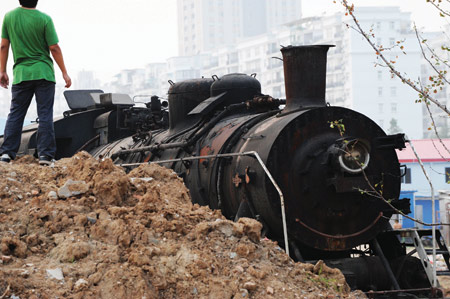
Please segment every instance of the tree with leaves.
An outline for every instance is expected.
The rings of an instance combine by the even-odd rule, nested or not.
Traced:
[[[390,122],[390,126],[388,131],[390,135],[391,134],[395,134],[403,132],[402,131],[402,130],[398,125],[398,123],[396,119],[392,118]]]

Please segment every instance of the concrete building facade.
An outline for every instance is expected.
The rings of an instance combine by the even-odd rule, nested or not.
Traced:
[[[327,101],[332,104],[351,108],[368,116],[389,133],[405,132],[409,138],[422,138],[422,133],[422,113],[420,104],[415,104],[418,95],[390,73],[389,69],[379,65],[380,61],[373,50],[362,36],[354,30],[348,28],[346,24],[352,25],[351,20],[342,14],[336,14],[331,16],[304,20],[292,25],[293,44],[332,44],[337,46],[329,50],[327,80]],[[394,61],[397,68],[411,77],[416,79],[420,74],[421,68],[420,63],[421,59],[420,52],[411,28],[410,13],[401,12],[398,7],[359,7],[356,12],[360,25],[368,32],[372,27],[376,35],[372,39],[375,44],[391,49],[383,52],[387,59]],[[402,41],[401,45],[408,49],[408,54],[404,55],[397,41]],[[392,119],[397,123],[397,130],[391,130]]]
[[[450,190],[450,139],[424,139],[422,140],[413,140],[411,141],[425,169],[430,180],[433,184],[434,194],[437,198],[440,190]],[[407,148],[401,151],[397,151],[400,163],[406,165],[406,173],[402,180],[402,191],[415,191],[415,197],[431,198],[431,187],[427,179],[417,158],[409,145],[407,145]]]
[[[427,223],[432,223],[432,199],[434,194],[436,219],[439,221],[448,220],[448,214],[450,211],[450,205],[442,205],[441,194],[450,194],[450,139],[425,139],[421,140],[411,140],[417,154],[420,158],[427,176],[425,174],[414,152],[409,144],[406,149],[397,152],[400,163],[405,166],[402,178],[401,193],[401,198],[404,197],[410,198],[411,208],[411,212],[409,216]],[[422,225],[400,216],[399,218],[402,223],[404,228],[413,227],[422,227]],[[433,191],[431,187],[430,182],[432,183]]]
[[[397,78],[393,77],[387,68],[378,65],[380,61],[374,51],[360,34],[349,28],[345,24],[352,24],[348,16],[338,13],[329,16],[305,18],[288,23],[269,32],[251,37],[239,39],[232,44],[225,42],[215,49],[203,50],[201,54],[180,56],[168,59],[166,73],[159,76],[164,79],[161,89],[166,91],[169,87],[167,80],[178,82],[183,80],[202,77],[221,76],[230,73],[256,74],[261,83],[264,93],[280,98],[284,98],[284,76],[280,50],[281,46],[294,45],[331,44],[337,46],[330,49],[328,57],[327,90],[327,100],[330,104],[351,108],[368,116],[389,133],[405,132],[410,139],[418,139],[423,137],[422,105],[415,103],[418,94],[405,85]],[[388,59],[394,61],[397,68],[403,73],[407,73],[410,78],[418,78],[421,73],[421,53],[412,27],[410,14],[403,12],[397,7],[359,7],[356,12],[360,23],[368,33],[372,27],[376,33],[372,39],[375,44],[392,49],[382,52]],[[195,9],[200,5],[208,5],[199,0],[180,0],[180,8],[186,6],[188,10]],[[199,7],[193,18],[203,19],[202,11]],[[239,5],[237,1],[232,0],[222,5]],[[400,44],[409,50],[407,55],[403,54]],[[215,5],[219,5],[220,1],[212,1]],[[277,5],[283,5],[280,0]]]
[[[301,0],[218,0],[214,1],[204,0],[178,0],[177,11],[178,9],[178,21],[179,56],[189,56],[204,53],[228,45],[233,45],[241,39],[266,33],[270,30],[276,29],[282,24],[301,18]]]
[[[421,104],[414,104],[418,94],[405,85],[397,78],[392,76],[388,68],[378,65],[380,62],[372,49],[361,35],[346,26],[351,20],[342,14],[335,14],[330,16],[307,18],[291,22],[271,32],[242,40],[233,46],[226,46],[206,53],[208,62],[190,67],[198,70],[202,76],[221,75],[236,72],[251,74],[255,72],[263,87],[263,92],[276,97],[284,97],[284,81],[280,47],[286,45],[332,44],[337,46],[329,50],[327,81],[327,101],[331,104],[351,108],[370,117],[388,133],[405,132],[409,138],[421,138],[423,134],[422,109]],[[372,28],[376,29],[376,35],[372,41],[376,44],[391,49],[384,52],[388,60],[395,61],[396,68],[414,78],[419,78],[421,71],[421,54],[411,27],[410,14],[403,12],[397,7],[362,7],[357,12],[360,24],[368,31]],[[400,45],[408,49],[408,54],[404,55]]]
[[[427,40],[425,45],[424,43],[424,55],[426,55],[428,61],[424,60],[422,67],[422,81],[424,85],[430,87],[431,91],[431,96],[441,104],[446,107],[450,107],[450,90],[448,74],[449,70],[450,52],[448,51],[450,44],[447,33],[450,29],[450,25],[446,25],[444,32],[438,32],[428,33],[422,37]],[[437,138],[435,130],[432,126],[433,122],[440,138],[450,138],[450,116],[434,104],[428,105],[429,111],[425,105],[423,105],[423,116],[424,121],[423,125],[424,131],[424,137],[429,138]],[[439,87],[434,89],[432,85],[436,82],[439,75],[446,77],[446,81]],[[432,119],[430,116],[430,111],[432,115]],[[429,80],[433,77],[433,81]],[[435,89],[437,93],[433,93]]]

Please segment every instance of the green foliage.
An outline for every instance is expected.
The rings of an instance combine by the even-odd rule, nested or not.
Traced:
[[[402,130],[398,125],[398,123],[396,119],[392,118],[390,122],[390,126],[388,131],[390,135],[391,134],[394,134],[402,132]]]
[[[340,136],[343,136],[345,132],[345,125],[343,123],[343,119],[339,119],[341,120],[329,121],[328,123],[330,124],[330,128],[334,129],[334,128],[338,129]]]

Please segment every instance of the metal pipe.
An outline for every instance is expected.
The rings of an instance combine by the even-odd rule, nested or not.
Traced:
[[[147,151],[160,150],[176,148],[182,148],[191,146],[195,144],[201,137],[207,133],[220,121],[230,112],[234,111],[239,109],[248,108],[252,106],[257,106],[262,104],[267,103],[266,99],[261,100],[261,98],[256,97],[252,100],[236,104],[232,104],[228,106],[216,116],[213,118],[193,136],[188,138],[186,141],[170,143],[163,143],[156,145],[145,147],[140,147],[135,149],[125,150],[121,150],[113,154],[111,157],[113,160],[121,155],[125,154],[129,154]],[[190,130],[190,128],[194,129],[201,121],[199,121],[193,126],[186,130],[181,131],[173,136],[169,136],[169,140],[172,140],[176,136],[181,135]],[[285,100],[272,99],[272,101],[267,101],[270,103],[275,103],[279,105],[285,103]]]
[[[306,107],[315,107],[326,106],[325,96],[326,86],[326,75],[327,53],[329,48],[334,46],[328,45],[315,45],[311,46],[290,46],[282,48],[285,83],[286,97],[287,103],[284,112]]]
[[[400,290],[400,287],[396,278],[393,273],[389,263],[384,254],[377,240],[375,239],[373,239],[371,243],[375,247],[373,248],[374,250],[378,257],[379,256],[381,260],[383,265],[385,268],[392,283],[395,290]]]
[[[100,134],[99,134],[95,136],[89,140],[79,148],[76,152],[77,153],[83,150],[85,150],[85,148],[95,141],[98,141],[96,140],[100,139]]]
[[[436,259],[436,227],[434,224],[432,227],[432,243],[433,263],[433,287],[437,287],[437,278]],[[432,201],[432,224],[436,223],[436,218],[435,199],[434,190],[433,185],[431,185]]]
[[[149,146],[143,147],[139,147],[134,149],[122,150],[115,153],[111,156],[112,161],[113,160],[121,155],[129,154],[148,151],[158,150],[162,150],[176,148],[185,147],[189,144],[186,142],[176,142],[172,143],[166,143]]]
[[[136,163],[122,164],[118,164],[118,166],[126,167],[139,166],[145,164],[153,164],[151,163],[160,164],[176,162],[191,161],[202,159],[210,159],[230,157],[245,156],[254,156],[257,160],[265,172],[276,189],[280,197],[281,210],[282,218],[283,231],[285,247],[286,254],[289,255],[289,246],[287,230],[286,218],[285,209],[284,196],[280,188],[274,179],[270,172],[266,166],[258,153],[254,151],[248,151],[250,152],[238,153],[232,153],[224,154],[210,155],[191,157],[182,158],[148,162],[146,163]]]
[[[394,294],[403,293],[407,293],[405,294],[412,293],[418,293],[422,292],[431,291],[432,294],[437,294],[440,290],[436,288],[432,287],[433,288],[423,288],[409,289],[395,290],[375,291],[369,291],[364,293],[370,298],[377,298],[371,296],[380,295]]]
[[[238,109],[245,108],[247,105],[246,101],[242,103],[234,104],[227,107],[220,113],[215,117],[204,127],[197,133],[186,141],[169,143],[163,143],[156,145],[127,150],[121,150],[114,154],[110,157],[114,160],[115,158],[125,154],[129,154],[148,151],[161,150],[177,148],[182,148],[190,146],[194,144],[205,134],[213,127],[231,111]]]
[[[433,287],[437,287],[436,259],[436,220],[435,201],[434,188],[430,178],[412,142],[409,140],[408,142],[416,157],[418,162],[421,167],[424,174],[430,186],[431,191],[432,207],[432,251],[433,255],[432,274],[432,285]]]

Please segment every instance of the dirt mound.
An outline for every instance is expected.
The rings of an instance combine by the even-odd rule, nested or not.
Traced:
[[[154,165],[141,166],[127,175],[122,169],[114,166],[110,160],[97,161],[86,153],[80,153],[71,158],[59,161],[50,167],[40,167],[32,157],[24,157],[10,164],[0,164],[0,241],[2,258],[0,268],[0,298],[99,298],[358,298],[362,293],[350,293],[341,272],[329,268],[320,262],[316,265],[294,263],[277,244],[260,236],[261,226],[258,221],[243,218],[236,223],[227,220],[217,211],[191,204],[188,190],[173,171]]]

